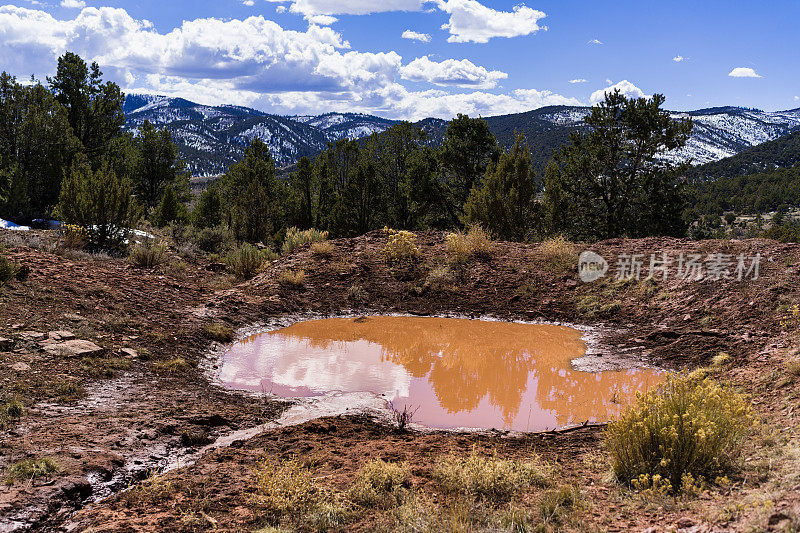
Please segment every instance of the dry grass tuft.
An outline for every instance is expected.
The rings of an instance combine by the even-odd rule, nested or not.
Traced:
[[[568,271],[578,263],[578,258],[577,249],[575,245],[561,236],[558,236],[541,242],[537,249],[538,257],[542,264],[542,268],[553,275],[560,275]]]
[[[310,250],[314,256],[322,258],[330,258],[334,255],[335,249],[333,244],[329,242],[315,242],[311,245]]]
[[[347,294],[347,298],[349,301],[358,303],[366,301],[368,298],[368,294],[366,290],[360,285],[351,285],[348,289]]]
[[[454,274],[450,267],[446,265],[439,265],[431,270],[426,277],[424,284],[424,289],[430,289],[434,291],[449,291],[456,290],[456,279]]]
[[[273,525],[278,525],[285,521],[297,525],[308,515],[320,507],[326,500],[330,500],[326,492],[320,488],[310,468],[304,465],[296,458],[277,463],[263,457],[257,463],[254,474],[255,478],[248,499],[251,509],[259,520],[264,520]]]
[[[212,340],[222,343],[229,343],[233,341],[234,337],[234,333],[233,329],[222,323],[218,322],[213,322],[205,325],[203,328],[203,332],[206,337]]]
[[[167,246],[162,242],[158,242],[154,239],[146,238],[143,241],[132,246],[129,251],[129,261],[135,266],[141,268],[153,268],[162,264],[166,258]]]
[[[181,357],[175,357],[170,359],[157,361],[152,364],[153,370],[160,373],[171,374],[181,374],[195,367],[196,365],[189,361]]]
[[[483,456],[473,453],[465,459],[450,455],[438,458],[434,465],[433,476],[445,492],[470,496],[478,500],[484,500],[492,502],[506,502],[514,495],[532,486],[544,487],[549,485],[554,470],[552,466],[536,461],[524,461]]]
[[[297,288],[302,287],[305,283],[305,273],[302,269],[297,271],[291,270],[286,270],[279,273],[276,279],[279,284],[286,287]]]
[[[362,469],[357,479],[348,492],[349,497],[353,502],[365,507],[375,507],[386,509],[398,506],[402,503],[407,494],[407,486],[411,473],[411,469],[408,463],[391,463],[376,459],[367,463]]]
[[[466,233],[459,231],[453,233],[449,233],[446,237],[446,251],[449,263],[458,266],[463,266],[476,257],[489,258],[493,256],[495,252],[495,245],[488,232],[478,225],[471,225]]]
[[[63,471],[62,467],[53,459],[49,457],[35,458],[18,461],[8,466],[5,475],[5,482],[10,485],[18,481],[29,481],[38,478],[48,478]]]
[[[302,230],[302,231],[295,227],[291,227],[287,231],[285,239],[282,248],[282,254],[290,254],[300,247],[306,244],[326,241],[328,237],[328,232],[314,229]]]

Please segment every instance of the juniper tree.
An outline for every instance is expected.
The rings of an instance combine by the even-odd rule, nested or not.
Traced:
[[[472,189],[465,207],[467,220],[472,223],[477,223],[497,237],[508,241],[525,241],[533,236],[535,228],[539,225],[540,211],[536,196],[539,186],[539,181],[532,167],[530,151],[523,134],[518,134],[511,149],[503,152],[496,163],[490,163],[481,187]]]
[[[669,152],[683,147],[690,136],[692,124],[690,119],[672,119],[669,113],[661,108],[666,98],[658,94],[650,98],[629,99],[617,91],[606,94],[604,102],[594,107],[586,119],[587,131],[571,133],[570,142],[557,152],[546,172],[545,195],[552,233],[564,233],[576,238],[598,239],[622,236],[670,235],[679,236],[685,234],[685,226],[681,218],[685,202],[685,188],[682,178],[687,168],[687,164],[676,164],[663,157]]]
[[[121,245],[140,218],[140,214],[132,194],[132,187],[127,177],[118,177],[105,161],[101,161],[98,170],[93,170],[85,157],[79,157],[73,165],[69,174],[62,186],[57,212],[65,223],[80,225],[88,231],[90,239],[89,245],[94,249],[107,249]]]

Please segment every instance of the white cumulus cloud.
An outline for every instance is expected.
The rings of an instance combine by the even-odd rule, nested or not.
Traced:
[[[418,82],[424,81],[438,85],[487,89],[496,87],[499,80],[508,78],[508,74],[500,71],[490,71],[481,66],[477,66],[467,59],[460,60],[448,59],[441,62],[433,62],[426,55],[412,61],[399,69],[402,79]]]
[[[84,8],[86,4],[83,0],[63,0],[59,3],[61,7],[69,8],[78,9]]]
[[[583,78],[578,78],[570,80],[569,79],[569,83],[572,84],[587,83],[585,82],[589,81]]]
[[[576,99],[537,89],[519,89],[502,95],[485,92],[507,76],[504,72],[490,70],[466,60],[447,59],[437,63],[424,56],[405,65],[401,56],[393,50],[366,52],[356,50],[332,28],[311,23],[305,31],[288,30],[262,16],[234,19],[203,18],[184,21],[171,29],[159,31],[148,21],[132,18],[124,8],[86,7],[70,18],[59,19],[44,11],[4,5],[0,9],[0,57],[7,58],[2,68],[24,80],[32,73],[40,79],[53,74],[58,56],[70,49],[90,61],[98,61],[107,78],[118,82],[126,92],[179,96],[205,104],[234,104],[252,106],[271,113],[314,114],[335,111],[372,113],[391,118],[416,119],[431,116],[449,119],[459,112],[485,116],[520,112],[548,105],[580,105]],[[449,87],[449,89],[411,90],[400,82],[413,79]],[[467,87],[463,92],[454,92],[453,87]]]
[[[623,95],[629,98],[650,98],[650,95],[646,95],[642,90],[627,80],[624,80],[603,89],[597,90],[590,95],[590,100],[593,105],[603,101],[607,93],[611,93],[618,89]]]
[[[747,67],[735,67],[728,75],[729,77],[746,78],[761,78],[762,76],[758,75],[753,68]]]
[[[688,59],[680,55],[676,55],[673,59],[674,62],[682,62]]]
[[[423,0],[382,0],[378,1],[372,0],[292,0],[290,11],[308,16],[315,15],[363,15],[380,12],[401,11],[417,11],[421,9]]]
[[[464,42],[487,43],[491,38],[502,37],[508,38],[533,34],[542,29],[537,22],[546,16],[543,12],[532,9],[523,5],[516,5],[511,12],[500,11],[487,7],[475,0],[436,0],[437,7],[450,15],[449,21],[441,27],[451,33],[448,42]]]
[[[586,44],[595,45],[603,45],[604,43],[598,39],[597,40],[596,38],[591,40]]]
[[[414,40],[427,43],[431,41],[431,35],[429,34],[416,32],[412,30],[408,29],[402,33],[401,37],[404,39]]]

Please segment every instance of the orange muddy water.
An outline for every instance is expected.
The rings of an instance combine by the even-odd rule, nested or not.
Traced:
[[[230,388],[269,392],[286,397],[313,397],[334,391],[382,394],[396,409],[416,409],[413,421],[435,428],[492,428],[522,431],[537,431],[585,421],[602,422],[617,416],[623,407],[633,401],[637,391],[645,391],[661,382],[664,372],[643,368],[589,373],[572,369],[570,361],[585,354],[586,347],[580,331],[562,326],[445,318],[376,316],[357,318],[339,318],[304,321],[279,330],[256,334],[234,345],[224,356],[220,379]]]

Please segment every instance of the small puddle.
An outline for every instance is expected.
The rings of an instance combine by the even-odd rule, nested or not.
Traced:
[[[447,318],[375,316],[358,318],[333,318],[299,322],[283,329],[255,334],[239,342],[224,354],[220,378],[228,388],[271,393],[285,397],[314,397],[337,393],[369,392],[383,397],[398,409],[416,410],[412,421],[434,428],[470,428],[533,431],[557,428],[574,423],[609,421],[634,400],[636,392],[643,392],[658,384],[666,373],[645,367],[587,373],[573,369],[570,362],[587,351],[580,331],[564,326]]]

